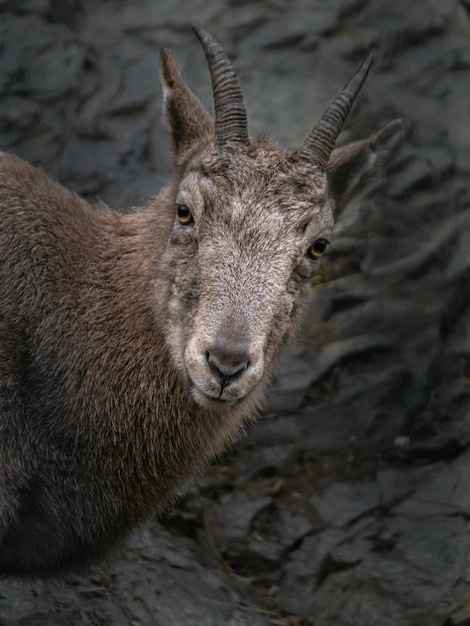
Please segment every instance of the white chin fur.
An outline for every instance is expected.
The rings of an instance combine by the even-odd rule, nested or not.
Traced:
[[[197,385],[192,381],[191,388],[191,393],[195,401],[201,406],[205,408],[215,409],[219,409],[228,408],[238,403],[240,399],[229,399],[209,396],[209,395],[199,389]]]

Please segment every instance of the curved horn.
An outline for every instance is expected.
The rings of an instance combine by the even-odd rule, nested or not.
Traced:
[[[213,91],[215,114],[215,144],[219,147],[230,141],[248,144],[249,142],[246,111],[243,98],[238,79],[225,52],[214,38],[204,29],[197,25],[193,25],[193,30],[201,42],[208,64],[211,76]]]
[[[346,85],[341,92],[330,104],[305,141],[299,152],[299,156],[304,159],[313,160],[321,167],[326,167],[337,138],[367,76],[373,60],[373,56],[371,53],[363,62],[355,74]]]

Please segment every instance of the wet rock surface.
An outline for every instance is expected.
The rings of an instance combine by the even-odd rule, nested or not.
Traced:
[[[465,1],[314,0],[239,2],[176,1],[72,0],[0,0],[0,146],[20,155],[84,195],[96,196],[126,211],[157,192],[170,175],[157,74],[159,48],[171,45],[191,86],[210,104],[210,83],[203,56],[188,26],[195,19],[214,32],[233,58],[246,96],[252,130],[265,129],[284,144],[297,145],[367,51],[374,51],[377,62],[340,141],[365,136],[396,116],[408,119],[412,131],[387,180],[359,203],[348,208],[337,227],[335,241],[318,275],[301,337],[286,357],[259,425],[191,490],[172,514],[138,533],[113,561],[80,576],[39,583],[4,582],[0,588],[0,625],[179,625],[452,626],[470,623],[470,452],[470,291],[470,4]]]

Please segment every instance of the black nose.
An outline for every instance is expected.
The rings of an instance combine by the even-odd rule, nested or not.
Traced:
[[[222,349],[216,349],[206,352],[207,361],[211,369],[218,379],[223,388],[240,376],[249,366],[249,362],[248,355],[243,352],[229,352]]]

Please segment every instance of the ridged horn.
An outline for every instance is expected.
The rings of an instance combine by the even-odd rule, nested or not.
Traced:
[[[193,25],[193,30],[199,39],[205,54],[211,75],[215,113],[215,145],[220,147],[231,141],[247,144],[249,143],[246,109],[238,79],[226,53],[214,38],[204,29],[198,25]]]
[[[339,95],[335,97],[323,114],[306,139],[298,153],[300,157],[312,161],[316,164],[324,168],[327,164],[335,145],[336,140],[343,126],[346,119],[349,114],[367,76],[373,60],[373,56],[371,53],[363,62],[355,74],[345,86]]]

